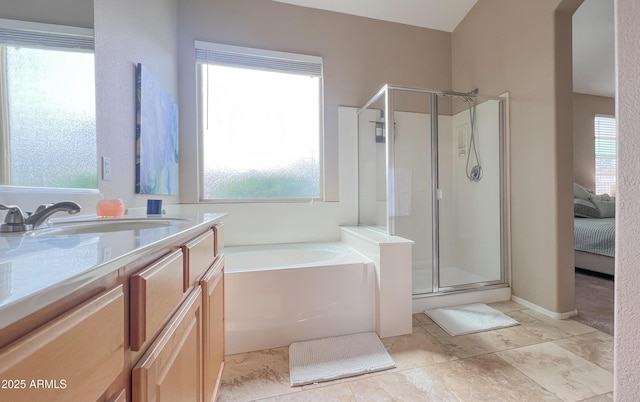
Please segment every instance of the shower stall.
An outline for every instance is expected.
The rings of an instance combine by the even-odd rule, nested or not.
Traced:
[[[358,113],[358,216],[359,224],[414,241],[412,256],[412,286],[414,299],[458,292],[506,287],[508,268],[508,237],[507,188],[506,97],[481,95],[477,90],[466,93],[426,90],[385,85]]]

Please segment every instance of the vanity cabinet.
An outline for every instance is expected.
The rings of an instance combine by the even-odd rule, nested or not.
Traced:
[[[14,389],[0,389],[0,401],[88,401],[111,402],[181,401],[208,402],[215,400],[224,362],[224,284],[223,225],[213,224],[160,246],[141,258],[118,268],[107,276],[71,295],[69,299],[51,307],[52,315],[38,313],[24,318],[28,324],[17,328],[18,335],[11,337],[3,333],[9,341],[0,351],[0,381],[7,381]]]
[[[131,277],[131,305],[145,305],[147,311],[156,304],[148,297],[153,282],[158,289],[167,287],[165,291],[151,292],[159,295],[172,295],[162,302],[167,306],[157,309],[164,312],[171,311],[171,305],[178,308],[132,370],[132,402],[153,401],[215,401],[224,361],[224,256],[217,253],[222,250],[223,244],[218,238],[214,227],[185,242],[180,248],[161,260]],[[137,312],[131,308],[131,348],[143,344],[153,337],[153,329],[146,329],[147,336],[133,336],[150,323],[140,321],[150,314]],[[176,291],[176,285],[181,285],[180,292]],[[174,301],[183,295],[179,304]],[[176,274],[179,266],[181,275]],[[176,263],[181,257],[181,264]]]
[[[0,392],[0,400],[29,401],[84,401],[99,400],[107,388],[122,371],[125,366],[124,313],[124,299],[123,286],[121,285],[99,295],[46,324],[3,349],[0,353],[0,378],[2,382]]]

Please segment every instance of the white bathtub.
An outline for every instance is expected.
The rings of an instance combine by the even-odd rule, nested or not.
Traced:
[[[375,271],[373,262],[344,243],[309,243],[225,247],[225,332],[226,354],[232,354],[284,346],[296,341],[375,330]]]

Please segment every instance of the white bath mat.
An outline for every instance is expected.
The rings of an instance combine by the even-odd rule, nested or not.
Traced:
[[[325,338],[314,340],[292,343],[289,348],[290,378],[292,386],[298,386],[353,376],[394,368],[396,365],[375,332],[369,332],[349,335]]]
[[[425,310],[424,313],[449,334],[453,336],[481,332],[489,330],[503,328],[518,325],[517,321],[501,312],[481,303],[475,303],[466,305]]]

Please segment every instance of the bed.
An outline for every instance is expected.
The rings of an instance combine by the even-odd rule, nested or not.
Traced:
[[[614,275],[615,267],[615,218],[600,218],[574,217],[574,223],[575,245],[575,267],[587,270],[610,275]]]
[[[574,182],[574,227],[575,249],[575,267],[604,274],[614,275],[615,257],[615,201],[607,194],[597,194]]]

